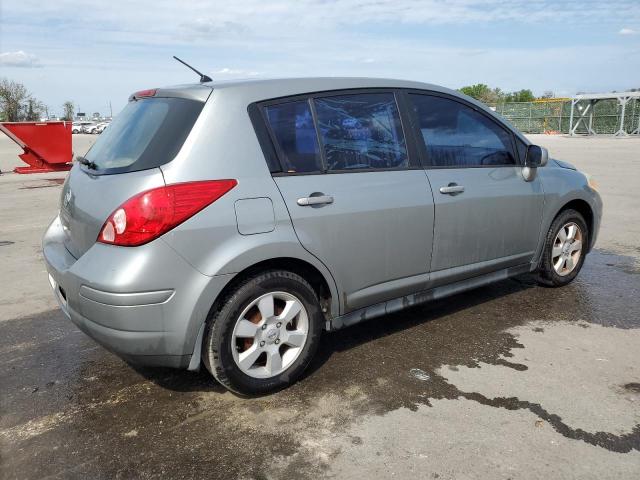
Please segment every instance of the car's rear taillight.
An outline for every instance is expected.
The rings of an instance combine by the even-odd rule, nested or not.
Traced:
[[[237,181],[232,179],[225,180],[201,181],[173,184],[149,190],[136,195],[125,202],[110,215],[103,226],[98,237],[98,242],[122,246],[138,246],[149,242],[170,230],[194,215],[221,197],[237,185]]]

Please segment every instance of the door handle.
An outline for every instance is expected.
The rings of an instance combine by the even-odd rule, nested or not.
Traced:
[[[448,186],[440,187],[439,191],[443,194],[448,194],[453,195],[461,193],[465,190],[464,186],[458,185],[455,183],[450,183]]]
[[[334,202],[334,197],[327,195],[321,195],[317,196],[312,196],[299,198],[296,203],[300,206],[309,206],[325,204],[330,204]]]

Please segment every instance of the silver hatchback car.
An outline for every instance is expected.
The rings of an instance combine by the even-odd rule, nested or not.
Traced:
[[[315,353],[322,330],[334,330],[526,272],[534,272],[542,286],[563,286],[574,280],[597,237],[603,204],[590,179],[568,164],[548,159],[546,149],[536,146],[484,105],[449,89],[417,82],[356,78],[309,78],[196,84],[137,92],[88,153],[77,161],[64,183],[59,212],[44,236],[43,248],[52,288],[65,314],[84,332],[129,362],[197,370],[202,363],[227,388],[245,394],[261,394],[286,386],[299,377]]]

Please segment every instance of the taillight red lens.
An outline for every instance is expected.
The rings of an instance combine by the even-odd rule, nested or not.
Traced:
[[[170,230],[194,215],[221,197],[237,185],[237,181],[232,179],[225,180],[203,181],[172,184],[146,191],[136,195],[125,202],[112,213],[103,226],[97,240],[99,242],[122,246],[138,246],[149,242]]]
[[[142,90],[135,93],[134,94],[133,96],[137,98],[147,97],[151,97],[156,95],[157,91],[157,89],[145,89],[147,90]]]

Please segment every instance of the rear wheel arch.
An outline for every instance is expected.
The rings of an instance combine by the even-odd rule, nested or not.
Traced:
[[[202,359],[209,372],[222,384],[231,390],[244,395],[259,395],[276,391],[293,383],[301,376],[317,350],[324,321],[324,316],[315,291],[306,279],[288,269],[259,269],[240,280],[227,294],[219,309],[213,311],[206,324],[202,347]],[[290,309],[288,314],[284,303],[298,306]]]
[[[289,271],[298,275],[305,279],[312,287],[317,295],[326,318],[329,319],[335,307],[331,308],[337,300],[335,297],[335,288],[332,289],[329,282],[333,282],[333,279],[327,279],[325,275],[315,266],[307,261],[292,257],[280,257],[261,261],[252,265],[237,273],[226,285],[212,304],[208,317],[210,318],[221,308],[225,300],[237,287],[241,283],[248,278],[269,270],[284,270]]]
[[[339,301],[338,290],[332,275],[328,270],[324,270],[308,261],[295,257],[275,257],[257,262],[235,273],[226,283],[215,298],[209,300],[211,302],[204,320],[198,322],[196,329],[197,333],[193,344],[192,357],[189,366],[190,371],[198,369],[201,363],[202,348],[204,341],[204,334],[206,326],[224,306],[225,302],[245,280],[270,270],[285,270],[299,275],[309,283],[318,297],[326,323],[331,317],[339,315]]]

